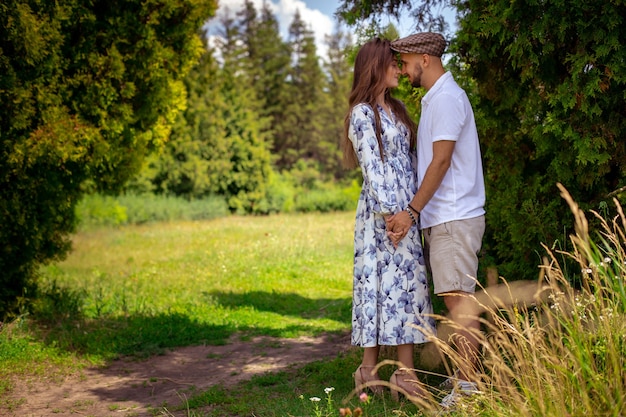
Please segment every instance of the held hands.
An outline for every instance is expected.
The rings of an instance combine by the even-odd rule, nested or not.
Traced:
[[[385,216],[387,234],[395,248],[399,245],[400,241],[406,236],[410,229],[413,223],[412,219],[406,211],[401,211],[397,213],[386,217]]]

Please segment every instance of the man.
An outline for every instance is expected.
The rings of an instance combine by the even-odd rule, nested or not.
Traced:
[[[478,256],[485,228],[485,192],[480,149],[473,111],[466,94],[457,84],[450,73],[444,70],[441,58],[447,44],[442,35],[428,32],[416,34],[391,42],[392,49],[400,53],[402,64],[402,74],[408,76],[413,87],[424,87],[427,91],[423,98],[417,138],[418,166],[418,191],[407,208],[417,219],[424,237],[426,261],[433,279],[435,293],[443,297],[451,318],[458,326],[455,341],[457,352],[462,359],[453,391],[440,402],[445,407],[451,407],[461,395],[475,393],[477,376],[474,365],[477,361],[479,324],[470,295],[474,293],[478,267]],[[408,212],[399,212],[386,223],[390,238],[396,243],[410,226],[412,219]]]

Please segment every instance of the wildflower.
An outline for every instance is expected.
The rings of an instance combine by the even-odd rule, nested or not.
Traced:
[[[333,387],[328,387],[324,389],[325,393],[328,394],[336,389]]]
[[[352,412],[350,408],[340,408],[339,411],[339,413],[341,417],[352,416]]]
[[[581,272],[588,274],[591,274],[593,272],[591,268],[585,268],[584,270],[583,268]]]
[[[364,392],[360,394],[359,398],[361,402],[368,402],[369,398],[367,394],[367,393]]]
[[[310,399],[309,397],[310,401],[314,402],[318,402],[321,401],[321,398],[317,397],[310,397]]]
[[[361,417],[363,413],[362,409],[359,407],[358,407],[354,409],[354,414],[353,412],[354,417]]]

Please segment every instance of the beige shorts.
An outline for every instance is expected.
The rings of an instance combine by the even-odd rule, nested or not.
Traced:
[[[485,216],[480,216],[475,218],[448,222],[432,227],[423,230],[425,244],[424,251],[427,266],[433,281],[435,294],[459,291],[470,293],[474,293],[478,268],[478,253],[481,247],[485,228]]]

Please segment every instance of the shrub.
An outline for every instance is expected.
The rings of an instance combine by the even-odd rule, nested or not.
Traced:
[[[227,204],[223,198],[214,196],[190,201],[182,198],[148,194],[135,195],[129,194],[116,197],[99,195],[95,194],[84,197],[77,207],[77,216],[80,220],[80,228],[84,229],[101,226],[117,226],[127,224],[138,224],[156,221],[187,220],[196,220],[211,219],[229,214]]]
[[[319,188],[311,190],[306,190],[298,194],[295,201],[295,210],[299,212],[323,212],[340,211],[355,210],[358,199],[358,193],[355,199],[355,184],[353,183],[349,188],[341,188],[331,184],[326,184]],[[358,189],[360,193],[360,187]]]

